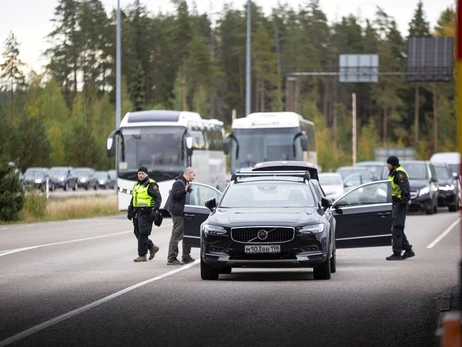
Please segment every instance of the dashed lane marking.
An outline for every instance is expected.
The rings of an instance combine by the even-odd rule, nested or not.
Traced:
[[[457,224],[459,224],[461,218],[460,217],[455,221],[441,234],[431,243],[426,247],[430,249],[432,248],[446,236],[448,235]]]

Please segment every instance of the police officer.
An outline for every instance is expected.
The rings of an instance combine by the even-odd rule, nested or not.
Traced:
[[[161,216],[158,210],[162,200],[158,185],[154,180],[148,177],[148,171],[146,167],[140,166],[138,170],[138,180],[133,189],[132,199],[128,208],[127,219],[132,220],[133,218],[134,233],[138,241],[138,256],[133,262],[142,262],[147,261],[147,253],[150,252],[149,259],[151,261],[159,250],[159,247],[153,244],[149,237],[151,233],[153,221],[160,225],[157,221],[161,221]]]
[[[412,245],[410,245],[404,232],[406,214],[409,207],[410,191],[409,178],[407,173],[399,163],[398,157],[394,156],[390,156],[387,160],[387,167],[389,171],[388,179],[391,181],[392,191],[392,244],[393,254],[385,259],[390,260],[401,260],[415,256],[415,254],[412,249]],[[401,253],[404,249],[404,254]]]

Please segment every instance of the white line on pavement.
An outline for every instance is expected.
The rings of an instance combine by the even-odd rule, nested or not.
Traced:
[[[56,324],[102,304],[115,298],[147,284],[159,280],[190,268],[200,262],[197,260],[192,263],[184,265],[177,269],[136,284],[110,295],[86,305],[49,320],[10,337],[0,342],[0,347],[2,347],[20,340],[39,331],[47,328]]]
[[[9,250],[4,250],[0,255],[0,257],[3,256],[33,249],[52,246],[57,245],[67,244],[69,243],[78,242],[96,239],[105,237],[114,236],[129,233],[134,231],[124,231],[124,232],[95,236],[96,237],[91,237],[79,239],[65,241],[46,244],[39,245],[20,248]]]
[[[460,217],[455,221],[440,235],[430,244],[426,247],[428,248],[432,248],[440,241],[451,232],[454,227],[460,222],[461,217]]]

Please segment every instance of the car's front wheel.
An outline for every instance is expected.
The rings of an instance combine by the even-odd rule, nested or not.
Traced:
[[[334,251],[332,256],[330,260],[330,264],[331,270],[330,268],[331,273],[335,273],[336,271],[336,250],[334,247]]]
[[[331,262],[329,256],[328,256],[325,261],[325,262],[318,266],[314,267],[313,271],[314,279],[316,279],[327,280],[331,278]]]
[[[201,259],[200,263],[201,267],[201,276],[202,280],[217,280],[219,277],[219,270],[215,268],[213,268],[209,265],[204,262],[202,258]]]

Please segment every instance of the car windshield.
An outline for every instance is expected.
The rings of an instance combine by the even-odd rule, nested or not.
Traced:
[[[443,166],[435,166],[436,178],[439,179],[450,179],[452,178],[452,174],[450,172],[447,167]]]
[[[408,163],[402,165],[403,167],[406,171],[408,173],[409,179],[414,180],[423,180],[427,179],[428,176],[427,171],[427,167],[425,164],[415,163]]]
[[[86,176],[90,175],[90,171],[88,170],[75,170],[75,174],[78,176]]]
[[[52,175],[57,176],[66,176],[68,172],[68,170],[66,169],[53,169],[50,171]]]
[[[108,177],[108,173],[106,172],[97,172],[97,174],[96,174],[98,178],[98,179],[102,180],[100,179],[107,179]]]
[[[219,207],[226,208],[263,208],[274,207],[278,208],[297,207],[311,207],[315,206],[314,198],[308,185],[300,183],[276,181],[267,181],[265,182],[259,181],[257,182],[248,182],[235,184],[229,187],[222,199]]]
[[[368,178],[369,176],[369,172],[367,169],[355,168],[339,168],[337,171],[343,178],[344,179],[350,175],[355,173],[362,174],[362,176]]]
[[[333,176],[326,176],[320,175],[319,178],[319,180],[322,186],[327,185],[342,185],[342,182],[341,177],[332,175]]]
[[[44,176],[44,172],[41,170],[30,170],[25,173],[25,177],[42,177]]]
[[[449,164],[450,169],[451,167],[452,172],[454,172],[458,174],[459,174],[460,169],[460,165],[458,164]]]

